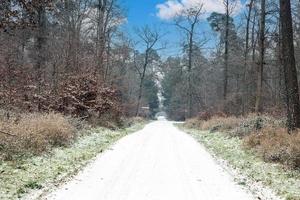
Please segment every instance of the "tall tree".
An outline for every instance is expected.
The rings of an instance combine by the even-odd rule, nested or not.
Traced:
[[[180,14],[175,20],[175,25],[185,32],[187,35],[188,40],[187,44],[188,48],[188,62],[187,66],[188,70],[188,81],[187,79],[188,85],[188,109],[187,118],[191,118],[192,116],[192,109],[193,111],[192,102],[192,82],[191,78],[192,74],[193,60],[195,44],[195,37],[197,25],[199,24],[201,14],[203,14],[203,4],[199,4],[193,8],[191,8],[184,10]]]
[[[266,13],[266,0],[261,0],[260,13],[260,20],[259,47],[259,60],[257,74],[257,90],[255,106],[255,111],[258,115],[262,110],[262,108],[261,101],[262,97],[263,79],[263,74],[265,62],[265,43],[266,35],[265,37]]]
[[[248,87],[246,82],[248,69],[249,61],[249,53],[250,47],[249,49],[250,31],[250,25],[252,12],[253,8],[254,0],[250,0],[249,4],[247,5],[248,9],[248,12],[246,16],[246,29],[245,42],[244,59],[244,64],[243,81],[243,89],[244,87],[243,96],[243,108],[242,106],[243,110],[242,112],[244,115],[245,111],[245,106],[247,98],[247,89]]]
[[[225,101],[227,99],[228,85],[228,74],[229,56],[229,40],[230,34],[229,36],[230,26],[230,20],[231,16],[235,9],[236,8],[237,0],[223,0],[223,4],[225,8],[225,35],[224,42],[225,46],[224,55],[224,82],[223,97]]]
[[[225,24],[225,44],[224,61],[224,84],[223,97],[225,101],[227,98],[228,80],[228,70],[229,46],[229,29],[230,11],[230,7],[229,0],[225,0],[224,2],[225,10],[226,10],[225,17],[226,15],[225,19],[226,23]]]
[[[300,127],[300,113],[299,92],[297,75],[297,71],[295,62],[293,34],[293,26],[291,10],[291,4],[290,0],[280,0],[280,14],[281,26],[282,48],[282,62],[284,69],[286,86],[287,90],[286,92],[287,100],[288,124],[288,129],[293,130]]]
[[[109,31],[108,32],[109,26],[110,21],[111,22],[112,18],[111,16],[116,5],[115,4],[115,0],[97,0],[96,6],[97,8],[97,16],[96,21],[97,19],[97,25],[96,23],[97,28],[96,33],[97,31],[96,40],[96,71],[95,71],[98,76],[101,80],[102,82],[105,78],[105,62],[104,64],[105,58],[104,60],[105,49],[107,45],[107,43]]]
[[[143,54],[142,62],[137,62],[135,58],[135,61],[134,66],[136,70],[138,73],[140,79],[139,83],[138,94],[137,102],[136,111],[135,115],[138,116],[139,115],[142,96],[143,92],[143,88],[146,76],[146,72],[150,63],[153,61],[153,54],[156,50],[154,49],[157,44],[161,38],[162,37],[158,31],[150,28],[146,26],[140,29],[137,29],[137,34],[145,50]],[[136,54],[135,57],[136,59]]]

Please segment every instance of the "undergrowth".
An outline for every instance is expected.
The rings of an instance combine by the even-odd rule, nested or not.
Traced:
[[[0,158],[7,160],[7,159],[11,160],[17,157],[27,156],[34,155],[39,155],[45,152],[50,150],[54,147],[60,147],[69,145],[76,137],[77,131],[75,127],[68,119],[68,118],[60,114],[53,113],[45,114],[38,114],[36,113],[34,114],[21,115],[15,118],[11,117],[7,119],[5,118],[0,118]]]
[[[122,137],[143,127],[146,121],[139,121],[138,123],[132,122],[130,127],[114,130],[103,128],[98,128],[90,129],[89,131],[85,130],[78,134],[78,138],[67,146],[63,146],[54,148],[48,153],[45,153],[39,156],[22,157],[16,160],[0,160],[0,199],[15,199],[23,197],[28,193],[37,190],[44,190],[59,183],[63,180],[72,175],[75,174],[92,159],[97,155],[103,151],[114,142]]]
[[[287,131],[285,123],[286,119],[263,115],[259,116],[251,114],[245,117],[235,117],[217,116],[207,117],[204,119],[200,117],[188,120],[182,127],[190,132],[197,139],[203,143],[216,154],[227,160],[249,178],[254,178],[254,181],[262,181],[265,185],[269,185],[283,197],[290,200],[300,200],[300,132],[296,131],[290,134]]]
[[[251,184],[259,182],[268,187],[272,189],[276,193],[283,198],[289,200],[300,200],[300,171],[296,170],[291,170],[286,168],[279,164],[275,163],[271,163],[265,162],[256,155],[253,149],[247,149],[243,148],[243,140],[237,137],[231,137],[225,134],[219,132],[211,133],[208,131],[202,131],[194,129],[190,129],[183,126],[184,127],[180,127],[185,131],[189,133],[196,139],[200,142],[213,154],[220,158],[225,160],[244,177],[251,180]],[[244,184],[246,180],[243,179],[238,181]]]
[[[231,137],[238,137],[244,141],[244,147],[252,149],[266,161],[271,162],[278,162],[288,167],[295,169],[300,169],[300,133],[297,131],[291,134],[288,133],[285,127],[285,119],[279,119],[265,115],[258,116],[253,114],[251,114],[246,117],[212,117],[206,120],[202,120],[198,118],[191,119],[185,123],[185,127],[209,131],[210,133],[221,132]]]

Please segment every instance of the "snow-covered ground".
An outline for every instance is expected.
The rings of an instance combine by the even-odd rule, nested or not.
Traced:
[[[190,136],[180,131],[169,122],[161,118],[159,121],[149,124],[142,130],[126,137],[117,142],[111,149],[98,156],[96,160],[92,163],[71,181],[47,196],[43,199],[56,200],[145,200],[246,200],[255,199],[250,193],[234,182],[233,178],[220,167],[206,150]]]

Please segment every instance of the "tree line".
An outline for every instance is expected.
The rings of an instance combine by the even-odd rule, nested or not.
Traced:
[[[84,118],[101,117],[119,118],[122,116],[155,115],[159,108],[158,94],[161,86],[166,110],[170,117],[176,119],[190,118],[205,112],[228,115],[245,115],[254,111],[258,115],[265,113],[280,115],[285,112],[290,130],[300,127],[300,117],[298,69],[300,65],[300,2],[295,0],[290,1],[254,0],[248,1],[242,15],[237,15],[237,0],[223,0],[224,11],[220,13],[214,12],[207,16],[202,4],[184,9],[174,17],[172,23],[181,35],[182,55],[162,59],[159,50],[167,47],[162,44],[163,33],[155,27],[146,26],[136,28],[134,37],[130,37],[128,33],[121,28],[126,21],[126,13],[123,5],[117,0],[7,0],[0,3],[0,109],[33,112],[44,112],[55,111]],[[209,24],[213,37],[201,29],[204,18]],[[160,84],[161,74],[163,78]]]
[[[158,30],[148,26],[137,28],[135,39],[130,38],[128,33],[124,32],[121,27],[126,21],[126,13],[123,5],[117,0],[6,0],[0,2],[0,107],[6,111],[29,112],[47,112],[54,111],[83,118],[102,117],[117,119],[123,116],[153,115],[158,108],[156,68],[160,63],[160,58],[156,50],[157,42],[160,35]]]
[[[217,113],[227,115],[243,115],[253,112],[258,114],[267,113],[281,116],[285,112],[290,130],[300,127],[299,85],[298,74],[300,63],[300,1],[281,0],[277,1],[267,0],[251,0],[247,2],[242,14],[237,16],[236,12],[238,3],[236,0],[222,0],[224,11],[220,13],[214,12],[207,17],[202,2],[192,8],[186,8],[173,19],[173,24],[178,27],[178,31],[182,34],[183,40],[182,49],[183,55],[170,57],[163,63],[165,76],[162,83],[165,100],[166,111],[175,119],[186,119],[200,114],[204,112]],[[201,25],[204,16],[209,24],[214,35],[215,46],[206,49],[211,44]]]

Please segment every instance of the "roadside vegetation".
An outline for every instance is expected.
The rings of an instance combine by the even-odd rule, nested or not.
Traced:
[[[225,160],[235,169],[253,183],[259,182],[275,191],[277,194],[285,199],[294,200],[300,199],[300,134],[296,131],[288,135],[285,125],[286,119],[276,118],[266,115],[259,116],[252,114],[245,117],[227,117],[223,115],[213,116],[209,116],[206,114],[201,114],[199,117],[189,120],[181,127],[202,143],[216,156]],[[241,184],[246,184],[245,180],[240,180]]]
[[[0,165],[0,199],[15,199],[23,197],[28,193],[37,190],[42,191],[62,181],[77,172],[96,156],[117,140],[124,136],[141,128],[145,125],[146,121],[141,118],[134,118],[123,120],[121,125],[108,128],[101,127],[101,128],[94,127],[86,122],[59,114],[51,113],[47,114],[38,114],[18,115],[18,118],[12,117],[9,119],[1,118],[0,123],[0,127],[3,131],[0,135],[0,154],[1,158]]]

